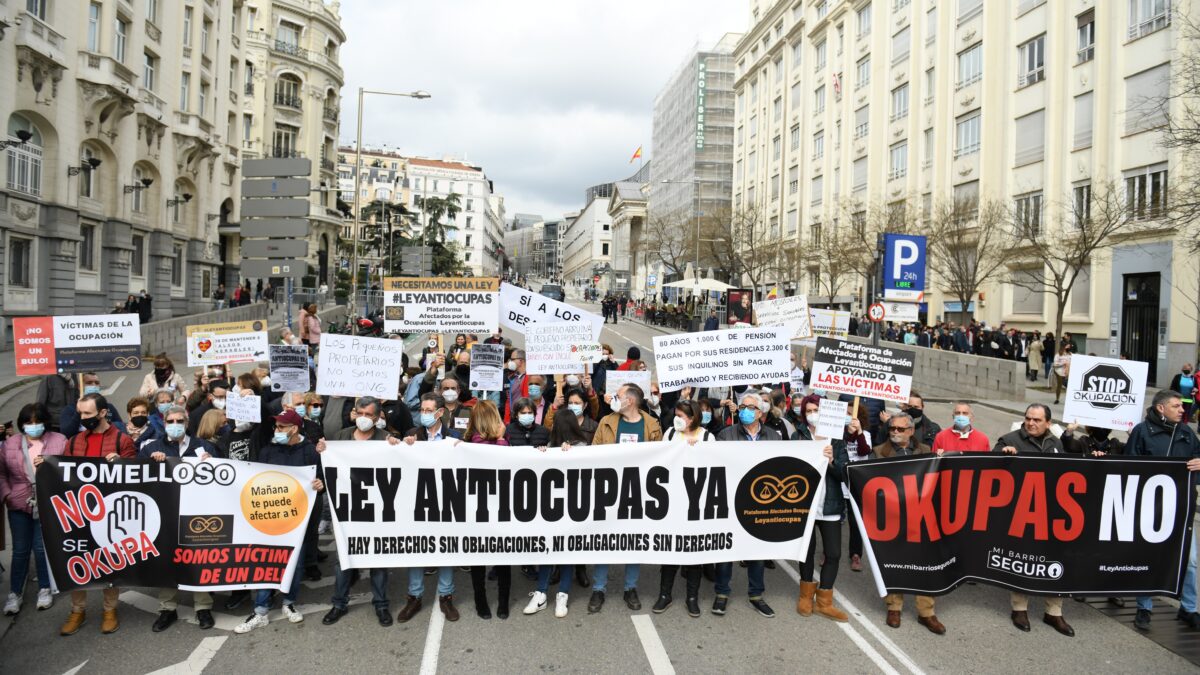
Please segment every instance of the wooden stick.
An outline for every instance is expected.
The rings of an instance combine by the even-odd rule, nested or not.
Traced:
[[[857,419],[857,413],[859,408],[860,398],[859,396],[854,396],[853,403],[851,413],[851,419]]]

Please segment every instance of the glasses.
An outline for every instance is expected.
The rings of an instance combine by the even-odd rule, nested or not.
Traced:
[[[738,410],[757,410],[759,409],[757,405],[743,404],[744,405],[739,405]]]
[[[913,427],[906,427],[908,426],[902,427],[890,426],[888,431],[895,432],[900,432],[911,431]]]
[[[651,395],[656,396],[660,396],[660,391],[651,391]]]

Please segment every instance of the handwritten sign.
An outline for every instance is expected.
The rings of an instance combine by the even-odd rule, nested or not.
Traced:
[[[806,296],[799,295],[759,301],[755,307],[755,313],[759,326],[792,326],[795,330],[791,338],[795,340],[807,338],[812,335],[812,329],[810,311]]]
[[[604,322],[603,317],[534,293],[503,282],[500,288],[500,322],[503,326],[527,335],[529,327],[541,323],[583,322],[592,328],[591,341],[599,341]]]
[[[648,395],[650,390],[650,386],[653,375],[652,371],[623,371],[611,370],[606,372],[605,381],[605,394],[611,395],[615,395],[621,387],[626,384],[633,384],[640,387],[644,395]]]
[[[261,397],[257,395],[229,395],[226,399],[226,417],[239,422],[250,422],[257,423],[261,422]]]
[[[584,323],[540,323],[529,327],[526,334],[527,374],[545,374],[582,373],[585,368],[577,350],[580,344],[592,343],[591,327]]]
[[[834,439],[843,439],[848,407],[848,402],[839,401],[821,398],[815,434],[820,437]]]
[[[324,395],[354,397],[369,395],[384,400],[398,400],[404,348],[403,341],[396,340],[324,333],[321,337],[318,365],[316,392]]]

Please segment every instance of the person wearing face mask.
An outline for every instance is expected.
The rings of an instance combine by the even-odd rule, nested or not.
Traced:
[[[1196,396],[1199,391],[1197,379],[1193,374],[1193,368],[1191,363],[1185,363],[1182,367],[1180,372],[1175,374],[1171,381],[1169,389],[1179,393],[1185,409],[1184,416],[1185,423],[1190,423],[1196,407]]]
[[[209,381],[207,400],[191,412],[187,432],[189,436],[194,436],[200,420],[208,410],[225,410],[226,398],[230,389],[229,383],[224,380]]]
[[[792,433],[786,438],[794,438],[797,430],[804,424],[803,394],[793,393],[788,399],[786,404],[787,406],[783,419],[792,427]]]
[[[142,447],[137,454],[140,459],[164,462],[168,458],[198,458],[204,461],[217,453],[216,448],[207,441],[186,434],[188,414],[183,406],[173,406],[164,414],[165,436]],[[158,616],[152,626],[153,633],[165,631],[178,620],[177,607],[177,590],[173,588],[162,588],[157,591],[160,604]],[[202,630],[211,628],[216,624],[211,613],[213,602],[210,592],[193,592],[193,599],[198,625]]]
[[[445,403],[445,417],[451,427],[461,433],[465,433],[472,417],[473,408],[476,404],[476,400],[468,395],[462,396],[465,389],[462,383],[455,374],[443,378],[440,387],[440,393]]]
[[[559,413],[567,406],[570,393],[577,392],[579,396],[583,397],[583,414],[590,418],[594,421],[599,418],[600,404],[600,399],[592,385],[591,375],[585,374],[570,374],[565,376],[563,388],[546,411],[542,421],[543,425],[549,429],[553,429],[554,421]]]
[[[913,390],[910,394],[907,404],[899,404],[900,411],[911,416],[914,422],[914,436],[919,442],[932,447],[935,439],[941,428],[936,422],[924,416],[924,399],[917,391]],[[878,415],[881,421],[885,426],[889,421],[891,414],[885,410]]]
[[[274,417],[273,433],[270,442],[261,448],[258,459],[260,463],[297,467],[316,465],[316,476],[323,475],[320,455],[312,444],[303,438],[301,431],[303,420],[293,409]],[[267,625],[273,591],[268,588],[255,591],[254,615],[234,628],[235,633],[244,634]],[[300,623],[305,617],[295,609],[294,603],[299,590],[302,575],[294,573],[290,588],[282,594],[283,614],[290,623]],[[314,490],[324,493],[324,484],[320,478],[314,478],[312,484]],[[304,560],[305,543],[298,552],[300,560]],[[322,497],[318,496],[313,503],[314,507],[320,503]]]
[[[57,432],[63,431],[60,425],[64,408],[73,407],[80,396],[77,377],[67,373],[56,374],[44,376],[39,383],[38,388],[34,401],[44,405],[50,417],[47,423],[47,429]],[[72,432],[66,431],[68,435]]]
[[[81,424],[81,416],[77,408],[78,402],[73,405],[66,406],[62,409],[59,424],[60,431],[67,437],[84,430]],[[83,395],[92,394],[100,395],[102,390],[101,380],[97,374],[88,372],[83,375],[83,388],[80,401]],[[126,433],[126,427],[115,405],[108,403],[108,412],[107,417],[108,423],[114,425],[121,433]]]
[[[16,420],[16,434],[6,439],[0,449],[0,505],[6,506],[10,531],[12,535],[12,554],[10,578],[10,590],[3,610],[5,615],[12,616],[20,611],[31,555],[36,566],[38,584],[37,609],[48,609],[52,604],[49,569],[43,542],[35,489],[35,471],[45,456],[63,455],[68,440],[62,434],[46,429],[50,415],[42,403],[31,403],[21,407]]]
[[[696,402],[687,399],[676,402],[673,409],[674,415],[672,425],[665,433],[664,440],[682,439],[691,444],[716,441],[716,437],[701,425],[700,405]],[[682,574],[686,583],[686,608],[689,616],[696,618],[701,615],[698,596],[701,580],[701,566],[695,565],[682,566]],[[672,603],[672,597],[676,574],[681,570],[681,565],[662,565],[660,569],[660,593],[651,610],[655,613],[663,613]]]
[[[487,400],[478,402],[474,409],[465,436],[470,443],[503,446],[509,446],[505,437],[505,426],[495,405]],[[476,612],[481,619],[490,619],[492,615],[486,595],[487,566],[478,565],[470,568]],[[500,565],[493,568],[491,578],[495,578],[498,583],[497,617],[503,620],[509,617],[509,603],[511,580],[511,568],[507,565]]]
[[[421,396],[418,421],[416,426],[405,435],[404,441],[409,444],[418,441],[437,441],[447,439],[462,439],[462,431],[452,428],[446,424],[446,416],[445,401],[440,395],[433,393],[428,393]]]
[[[598,362],[592,365],[591,380],[592,378],[592,385],[596,391],[606,391],[606,382],[608,372],[617,368],[617,365],[613,356],[614,352],[612,346],[606,343],[602,343],[602,359]]]
[[[163,415],[167,409],[176,404],[176,398],[174,394],[171,390],[163,389],[156,391],[151,400],[152,405],[148,409],[149,423],[157,436],[160,437],[164,434],[163,421]]]
[[[1125,443],[1111,436],[1111,429],[1099,427],[1082,427],[1077,423],[1069,423],[1061,437],[1066,452],[1096,457],[1111,455],[1122,455],[1125,451]]]
[[[937,434],[931,447],[935,454],[941,454],[945,452],[988,452],[991,448],[991,444],[987,436],[973,427],[973,410],[971,404],[964,402],[956,402],[952,408],[953,422],[951,427],[944,429]]]
[[[528,398],[519,398],[513,404],[513,421],[506,426],[505,438],[511,446],[522,446],[543,447],[549,445],[550,435],[545,426],[537,423],[536,418],[536,408],[534,402]]]
[[[71,437],[62,455],[70,457],[103,458],[111,462],[119,458],[134,458],[137,450],[128,435],[118,429],[108,418],[111,405],[101,393],[86,393],[77,405],[81,425],[83,430]],[[85,622],[87,595],[86,591],[78,590],[71,593],[72,610],[59,632],[63,635],[73,635]],[[110,634],[119,629],[117,608],[120,589],[114,586],[103,590],[103,618],[100,632]]]
[[[579,445],[592,445],[598,424],[593,417],[598,409],[597,399],[594,392],[587,394],[578,389],[568,389],[562,409],[550,411],[547,419],[550,430],[549,444],[567,449]]]
[[[551,392],[545,375],[528,375],[526,379],[527,384],[526,389],[528,396],[534,407],[535,423],[542,424],[551,406],[550,398],[546,395]]]
[[[512,353],[506,365],[506,375],[509,379],[506,384],[507,404],[505,408],[504,419],[507,425],[513,421],[513,403],[519,399],[530,397],[528,378],[526,374],[526,367],[525,350],[515,349]]]
[[[183,394],[186,386],[183,377],[176,372],[170,358],[165,353],[161,353],[154,358],[154,370],[145,376],[139,390],[139,396],[149,397],[160,389],[166,389]]]
[[[324,428],[321,422],[324,411],[324,400],[319,394],[309,392],[304,394],[297,412],[303,409],[302,415],[305,419],[303,434],[306,439],[315,444],[325,437]]]
[[[228,420],[224,430],[219,437],[217,445],[222,457],[243,461],[256,461],[261,444],[259,440],[260,436],[260,423],[248,422],[236,420]],[[246,390],[233,395],[251,395],[252,391]]]
[[[144,445],[162,436],[150,422],[151,418],[149,412],[150,403],[143,397],[135,397],[128,400],[126,408],[129,415],[129,423],[127,427],[127,433],[134,442],[135,446],[140,449]],[[159,418],[161,423],[161,415]]]
[[[699,401],[701,418],[700,425],[714,435],[720,432],[725,426],[717,413],[718,409],[718,402],[713,399],[707,398],[701,398]]]

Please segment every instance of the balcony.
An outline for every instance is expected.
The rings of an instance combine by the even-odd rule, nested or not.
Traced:
[[[292,146],[284,145],[273,145],[268,148],[268,156],[274,158],[300,158],[304,157],[304,153],[298,152]]]
[[[1018,88],[1022,88],[1044,80],[1045,78],[1045,70],[1043,66],[1022,74],[1018,78]]]
[[[253,96],[255,88],[253,82],[247,82],[244,86],[244,94],[247,96]]]
[[[338,120],[339,110],[336,106],[325,106],[323,110],[323,116],[325,120],[333,121],[335,122]]]
[[[299,46],[293,43],[277,39],[275,39],[271,50],[287,55],[306,60],[309,58],[309,51],[305,48]]]
[[[336,164],[332,160],[326,159],[320,159],[320,168],[325,171],[332,173],[336,171]]]
[[[66,45],[66,38],[54,30],[45,22],[27,11],[19,15],[20,21],[16,32],[15,43],[18,48],[22,47],[33,53],[50,61],[58,68],[66,68],[67,62],[63,50]]]
[[[979,72],[957,82],[955,88],[956,92],[981,80],[982,78],[982,72]]]
[[[1159,14],[1137,23],[1131,24],[1128,31],[1128,39],[1133,40],[1156,31],[1163,29],[1171,24],[1171,16],[1169,8]]]
[[[293,95],[282,92],[276,92],[274,96],[274,103],[277,105],[300,110],[302,109],[302,99],[298,96]]]

